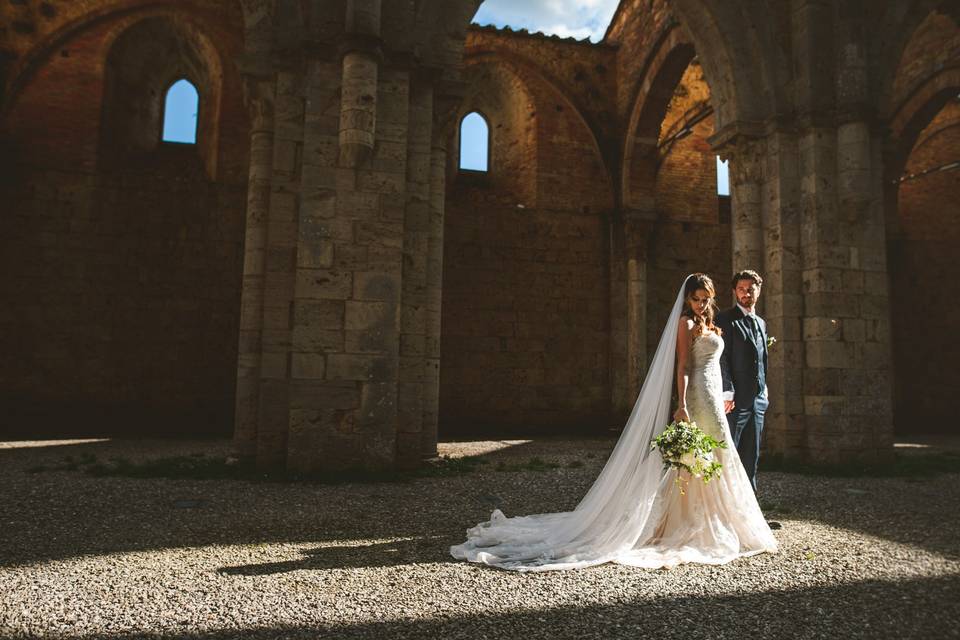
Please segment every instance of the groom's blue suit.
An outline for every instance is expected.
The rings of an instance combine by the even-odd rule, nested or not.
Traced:
[[[723,331],[724,349],[721,356],[721,367],[724,392],[734,392],[735,407],[727,416],[730,431],[744,467],[755,491],[757,469],[764,418],[769,403],[766,385],[767,357],[767,333],[765,321],[754,313],[751,318],[746,316],[738,305],[717,315],[716,324]]]

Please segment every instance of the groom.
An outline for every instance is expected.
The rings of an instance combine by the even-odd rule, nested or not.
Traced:
[[[756,493],[756,478],[764,416],[769,404],[766,383],[767,359],[767,334],[765,321],[756,314],[755,306],[761,292],[762,277],[754,270],[742,270],[733,276],[733,292],[737,302],[735,306],[718,314],[715,323],[723,331],[724,349],[721,356],[721,369],[723,382],[724,402],[730,432],[752,486]]]

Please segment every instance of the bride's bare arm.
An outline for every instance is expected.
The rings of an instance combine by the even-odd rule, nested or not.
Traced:
[[[687,367],[687,361],[690,347],[692,340],[694,323],[692,319],[685,317],[681,317],[678,327],[677,344],[677,374],[678,408],[674,415],[674,421],[690,421],[686,406],[686,394],[689,378]]]

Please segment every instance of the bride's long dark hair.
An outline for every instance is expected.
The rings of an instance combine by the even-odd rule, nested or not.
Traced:
[[[710,297],[710,301],[702,315],[697,315],[688,305],[684,310],[681,316],[691,318],[694,323],[694,331],[697,336],[710,331],[722,336],[722,330],[714,324],[716,310],[715,295],[715,287],[711,278],[703,273],[694,273],[686,280],[684,288],[684,300],[688,301],[697,290],[706,290]]]

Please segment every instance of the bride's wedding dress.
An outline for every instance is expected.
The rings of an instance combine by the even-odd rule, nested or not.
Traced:
[[[688,415],[703,431],[728,444],[726,448],[714,452],[723,467],[720,475],[707,484],[683,472],[678,485],[676,470],[665,471],[659,454],[650,450],[650,440],[668,423],[675,357],[677,327],[684,304],[682,286],[636,404],[617,445],[591,489],[574,511],[507,518],[497,509],[488,521],[467,530],[468,541],[450,548],[453,557],[519,571],[559,570],[612,562],[648,568],[668,567],[687,562],[722,564],[738,558],[777,550],[777,544],[764,518],[729,433],[723,409],[720,358],[724,340],[711,332],[695,338],[689,353]]]

